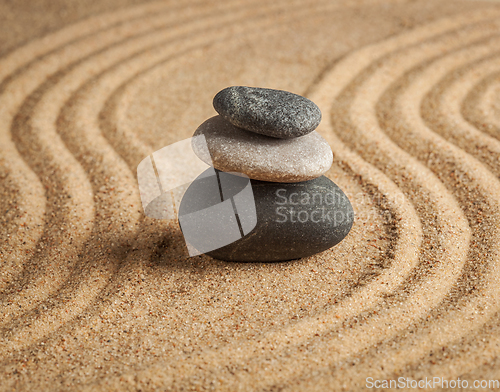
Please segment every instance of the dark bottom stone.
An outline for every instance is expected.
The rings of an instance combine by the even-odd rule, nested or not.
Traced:
[[[182,200],[179,210],[179,222],[187,242],[199,251],[221,260],[229,261],[252,262],[282,261],[306,257],[325,250],[339,243],[350,232],[355,214],[347,197],[337,185],[324,176],[308,181],[296,183],[278,183],[258,181],[208,169],[189,186]]]

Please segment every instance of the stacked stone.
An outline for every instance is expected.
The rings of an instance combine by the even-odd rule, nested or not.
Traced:
[[[254,198],[257,221],[252,231],[234,242],[206,253],[215,258],[230,261],[284,261],[308,256],[325,250],[339,243],[350,231],[353,221],[353,211],[349,200],[339,187],[323,175],[331,167],[333,155],[329,145],[316,130],[321,120],[321,111],[313,102],[304,97],[286,91],[238,86],[233,86],[220,91],[214,98],[213,105],[219,115],[206,120],[196,131],[194,136],[203,135],[206,142],[205,149],[193,142],[193,150],[199,158],[214,167],[217,172],[233,172],[245,174],[250,180]],[[188,188],[180,207],[180,215],[194,209],[191,201],[195,193],[209,193],[198,185]],[[206,154],[206,146],[210,155]]]

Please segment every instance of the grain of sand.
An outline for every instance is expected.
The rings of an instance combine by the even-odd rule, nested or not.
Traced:
[[[500,107],[500,4],[492,1],[417,0],[259,1],[157,1],[32,1],[0,2],[0,391],[311,390],[364,391],[367,379],[437,378],[474,380],[500,379]],[[308,97],[320,106],[324,118],[318,130],[331,145],[335,161],[327,175],[350,196],[357,217],[350,235],[336,247],[311,257],[283,263],[225,263],[203,255],[190,258],[176,223],[152,220],[144,216],[137,187],[136,166],[145,156],[166,145],[190,137],[199,124],[215,114],[210,102],[217,91],[234,84],[285,89]]]

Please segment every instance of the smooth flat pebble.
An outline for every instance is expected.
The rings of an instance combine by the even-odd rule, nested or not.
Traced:
[[[214,97],[213,104],[214,108],[224,119],[241,128],[257,133],[278,138],[291,138],[303,136],[315,130],[321,120],[321,112],[318,106],[305,97],[286,91],[271,89],[240,86],[234,86],[223,89]]]
[[[193,149],[197,156],[206,163],[212,165],[217,169],[226,172],[237,172],[245,174],[250,178],[265,181],[290,183],[304,181],[319,177],[329,169],[333,161],[333,155],[329,145],[316,130],[302,137],[291,139],[279,139],[253,133],[237,127],[226,121],[220,116],[216,116],[209,119],[199,126],[193,136],[204,135],[211,157],[207,157],[205,146],[198,145],[197,138],[193,138]]]
[[[323,251],[337,244],[345,238],[352,227],[354,216],[353,209],[347,197],[341,189],[325,176],[308,181],[290,184],[283,184],[267,182],[238,177],[232,174],[215,171],[211,168],[199,176],[188,188],[182,200],[179,211],[179,222],[185,236],[193,247],[217,259],[228,261],[255,262],[282,261],[306,257]],[[253,200],[246,198],[244,203],[239,197],[247,188],[249,181],[253,192]],[[222,208],[223,203],[233,203],[234,208]],[[224,243],[223,247],[212,245]]]

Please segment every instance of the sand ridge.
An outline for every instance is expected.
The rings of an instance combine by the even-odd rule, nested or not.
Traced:
[[[0,59],[0,147],[2,207],[6,214],[2,226],[0,320],[0,390],[124,390],[237,389],[362,390],[366,378],[426,377],[500,378],[494,365],[498,354],[499,262],[500,194],[498,151],[498,112],[494,108],[500,9],[492,3],[416,2],[375,0],[331,2],[327,1],[260,2],[241,0],[224,3],[205,1],[144,3],[87,18],[24,45]],[[195,125],[213,113],[206,98],[227,85],[252,83],[303,93],[320,106],[324,118],[318,130],[334,151],[334,165],[327,174],[351,196],[358,220],[346,241],[319,255],[288,263],[225,263],[203,256],[188,258],[177,224],[152,220],[143,216],[134,173],[138,162],[167,142],[189,137]],[[184,68],[193,85],[182,85]],[[333,43],[331,32],[345,32]],[[373,32],[373,37],[362,36],[359,29]]]

